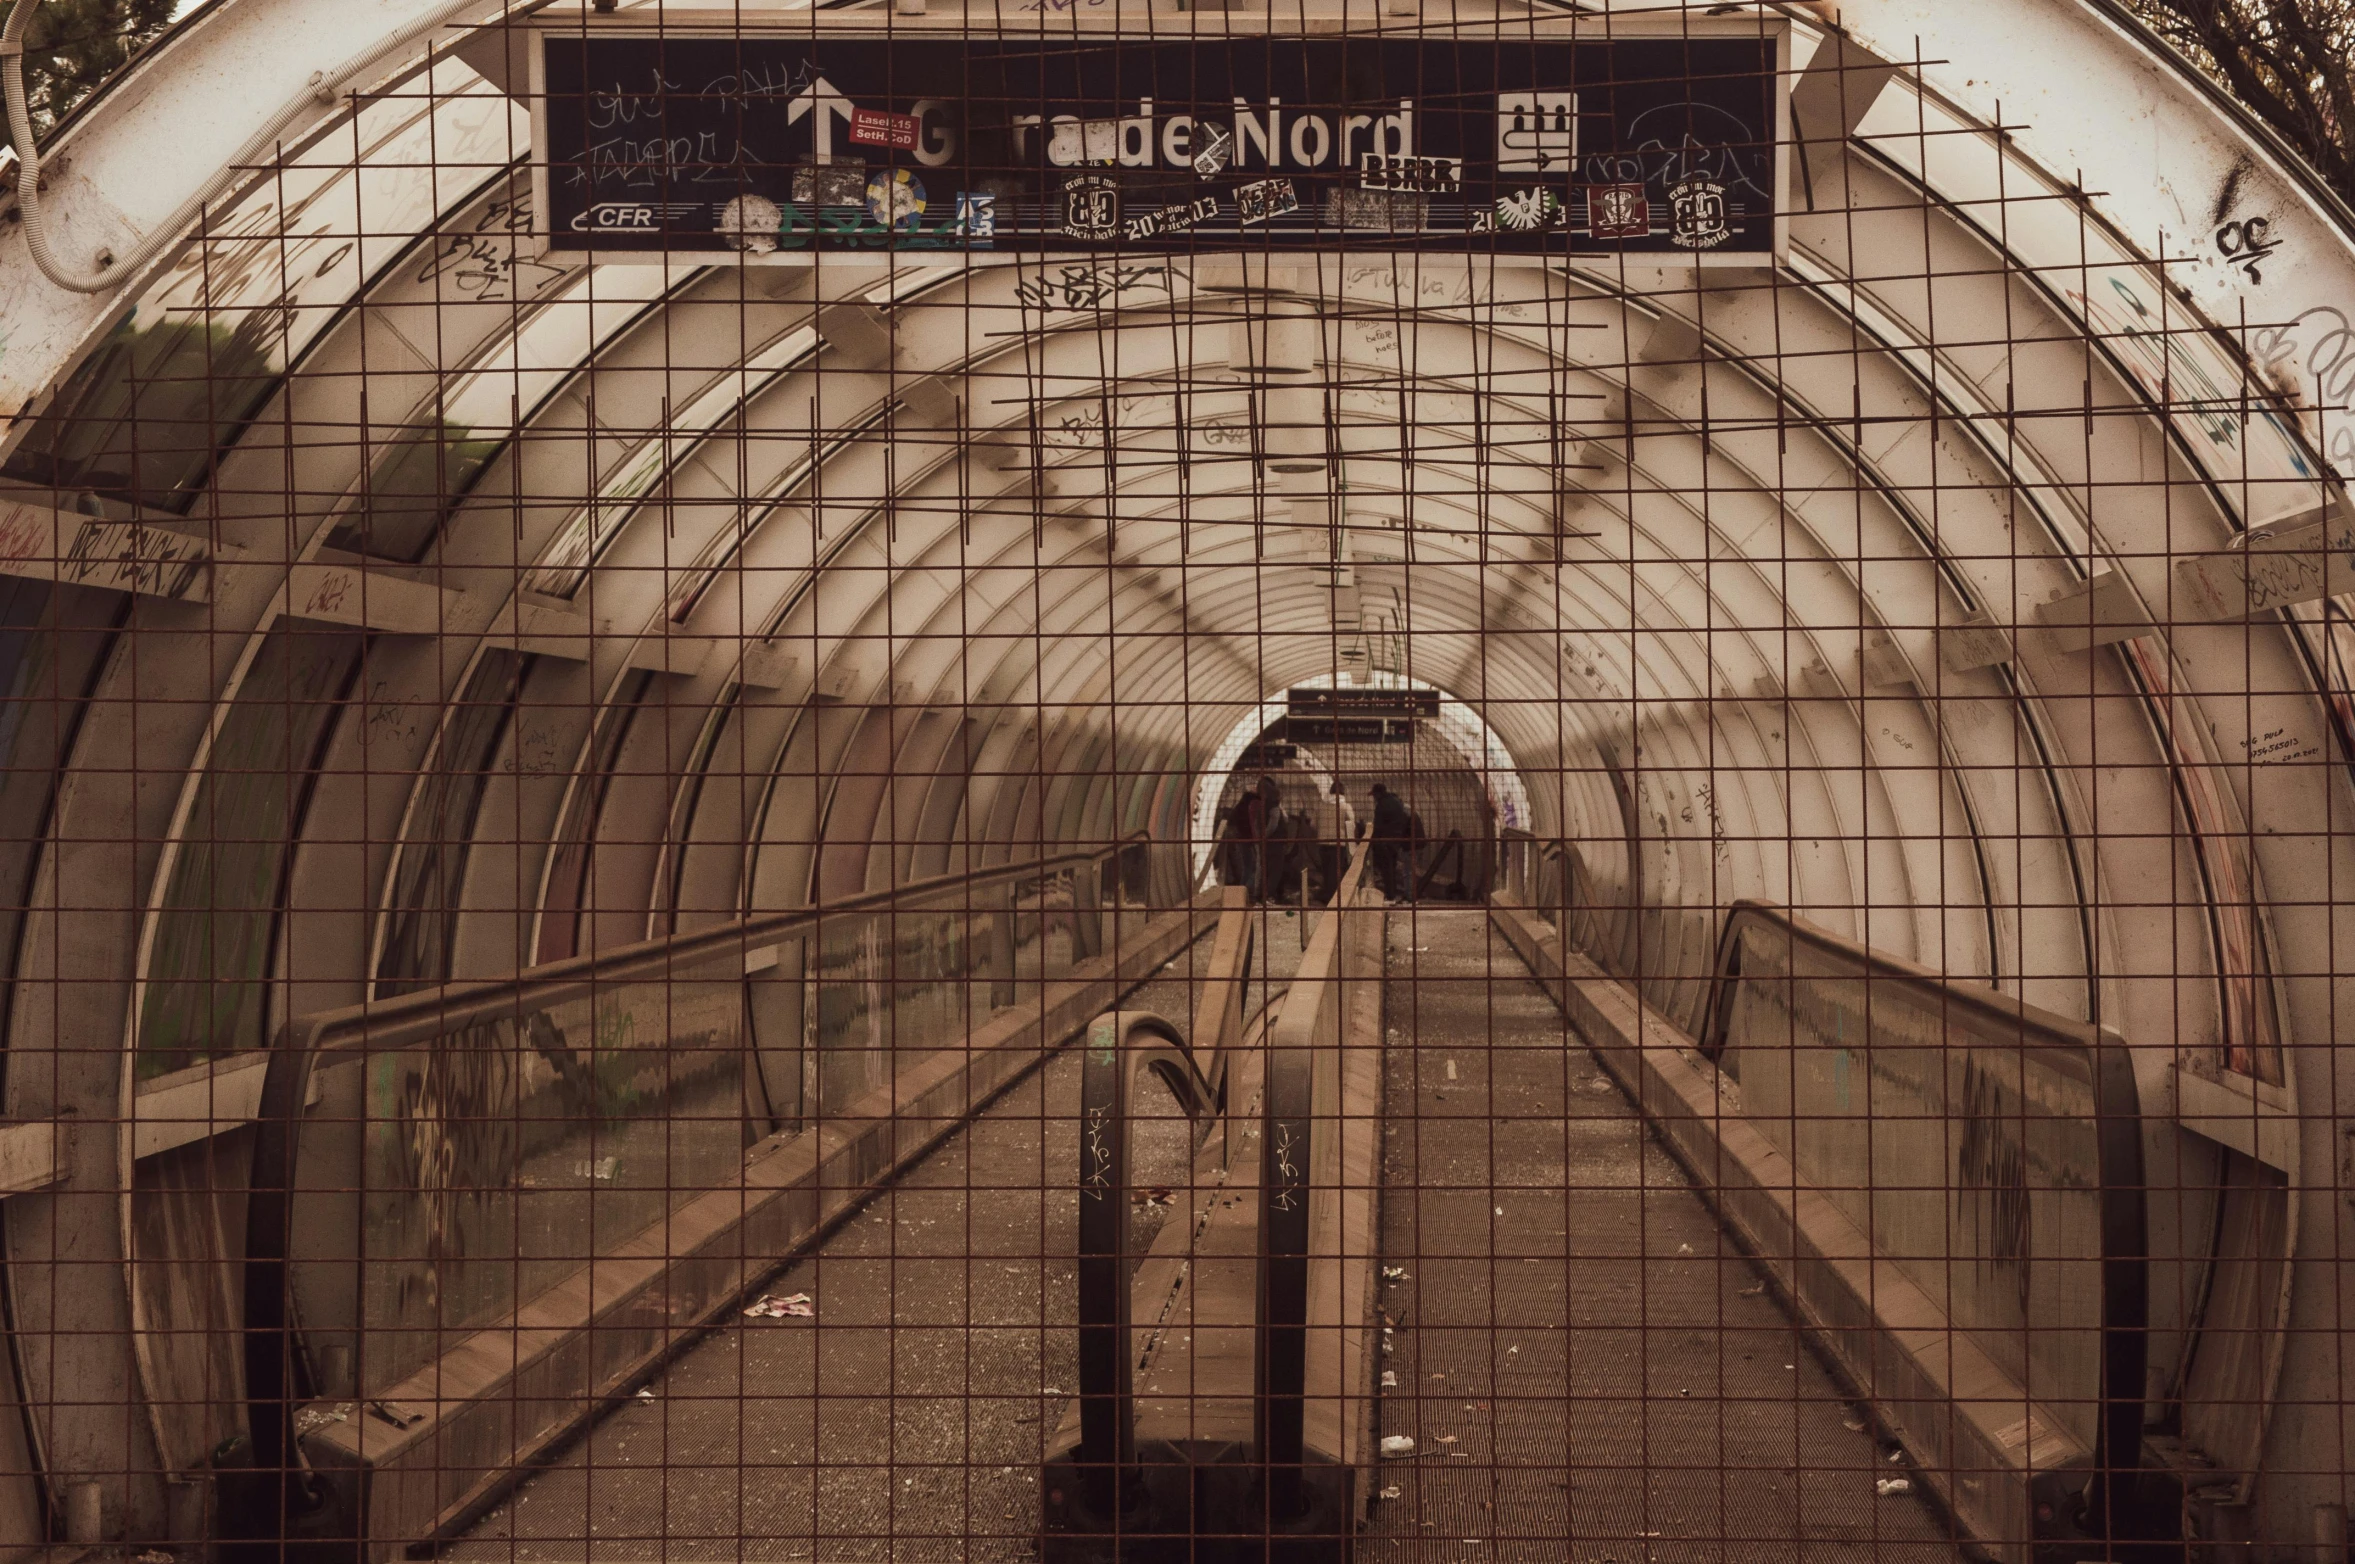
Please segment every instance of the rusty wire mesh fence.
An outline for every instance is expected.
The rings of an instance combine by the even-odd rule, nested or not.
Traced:
[[[0,432],[0,946],[10,963],[0,1155],[10,1404],[0,1408],[0,1547],[233,1560],[1514,1560],[2347,1559],[2348,1080],[2338,1041],[2349,801],[2350,333],[2326,292],[2355,235],[2261,145],[2213,191],[2157,153],[2174,220],[2038,159],[2035,110],[1981,111],[1808,6],[944,7],[519,7],[435,29],[222,189]],[[48,147],[51,202],[132,84],[163,90],[226,13],[200,18]],[[0,317],[37,337],[29,258]]]

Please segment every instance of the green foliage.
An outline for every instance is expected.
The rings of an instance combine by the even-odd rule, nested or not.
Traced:
[[[43,136],[168,25],[177,0],[45,0],[32,23],[26,43],[24,73],[28,111],[36,136]],[[11,11],[16,0],[0,0],[0,20]]]
[[[231,329],[200,318],[169,317],[150,328],[129,316],[78,366],[0,471],[29,483],[79,489],[164,510],[182,510],[222,446],[275,384],[271,333],[279,318],[273,310],[251,310],[242,313]]]
[[[285,894],[283,878],[324,740],[344,698],[363,646],[357,633],[293,628],[281,620],[255,656],[207,755],[204,776],[184,825],[167,891],[157,914],[140,1026],[136,1074],[143,1080],[268,1042],[265,981]]]
[[[2355,0],[2125,0],[2131,10],[2278,132],[2344,197],[2355,202]]]
[[[332,544],[385,559],[414,562],[421,558],[455,505],[506,442],[497,433],[476,438],[465,425],[444,421],[401,430],[379,450],[364,485],[364,502],[340,523]]]

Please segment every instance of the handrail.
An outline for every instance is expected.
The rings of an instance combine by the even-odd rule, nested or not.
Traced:
[[[289,1472],[301,1460],[292,1425],[297,1404],[319,1394],[315,1368],[296,1349],[294,1222],[302,1128],[333,1057],[366,1058],[498,1022],[546,1030],[549,1008],[598,999],[629,985],[678,983],[683,990],[746,980],[752,955],[822,933],[828,924],[859,916],[989,911],[972,904],[975,891],[1070,872],[1081,878],[1153,839],[1142,831],[1103,846],[942,876],[553,962],[498,979],[458,982],[288,1021],[265,1069],[248,1202],[244,1277],[245,1361],[253,1456],[257,1471]],[[284,1497],[295,1511],[319,1503],[308,1477],[297,1475]]]
[[[1507,826],[1498,830],[1499,861],[1496,887],[1516,901],[1533,907],[1538,898],[1532,894],[1532,883],[1537,877],[1537,860],[1565,861],[1569,855],[1560,839],[1541,838],[1522,828]]]
[[[2005,994],[1981,982],[1961,983],[1938,971],[1815,924],[1779,904],[1756,898],[1741,898],[1729,905],[1720,935],[1711,996],[1697,1039],[1706,1055],[1714,1060],[1721,1054],[1732,1018],[1727,989],[1741,981],[1741,935],[1749,927],[1762,926],[1787,935],[1793,942],[1856,963],[1865,970],[1855,974],[1877,983],[1899,985],[1915,993],[1934,993],[1948,1009],[1963,1009],[2018,1029],[2021,1036],[2054,1046],[2094,1048],[2109,1035],[2095,1023],[2074,1021]]]
[[[1285,1520],[1300,1510],[1305,1448],[1305,1403],[1311,1221],[1311,1158],[1317,1109],[1316,1053],[1330,1044],[1340,1024],[1341,934],[1346,913],[1354,906],[1371,853],[1360,850],[1354,856],[1328,911],[1309,941],[1278,1018],[1268,1031],[1262,1101],[1261,1250],[1256,1365],[1259,1452],[1265,1467],[1271,1518]]]
[[[1232,1060],[1213,1059],[1208,1041],[1233,1014],[1251,923],[1265,914],[1230,894],[1195,1006],[1193,1062],[1198,1076],[1203,1101],[1224,1067],[1220,1147],[1197,1136],[1187,1220],[1164,1223],[1143,1266],[1127,1276],[1127,1139],[1135,1083],[1160,1053],[1182,1083],[1198,1078],[1168,1049],[1169,1031],[1126,1012],[1099,1019],[1085,1053],[1080,1147],[1080,1386],[1041,1463],[1042,1554],[1092,1559],[1126,1551],[1180,1552],[1208,1537],[1265,1538],[1285,1556],[1340,1556],[1371,1495],[1370,1405],[1375,1363],[1373,1181],[1378,1175],[1380,935],[1387,913],[1358,856],[1279,1003],[1265,1006],[1227,1047]]]
[[[558,960],[502,978],[457,981],[294,1020],[288,1027],[311,1029],[310,1047],[325,1049],[347,1046],[363,1037],[373,1046],[394,1047],[474,1021],[508,1014],[520,998],[541,1006],[588,994],[601,985],[659,980],[676,975],[677,969],[737,950],[748,956],[817,929],[826,919],[911,905],[950,892],[1036,877],[1107,860],[1154,839],[1142,830],[1101,848],[1076,850],[1024,862],[942,875],[844,897],[817,906],[789,909]]]
[[[1991,1213],[2010,1201],[2015,1232],[1992,1240],[1992,1256],[2023,1271],[2030,1262],[2028,1208],[2038,1167],[2051,1168],[2056,1193],[2090,1187],[2098,1204],[2099,1374],[2086,1525],[2104,1531],[2130,1513],[2143,1439],[2148,1278],[2139,1095],[2126,1049],[2106,1028],[2057,1015],[1982,985],[1965,983],[1807,922],[1773,903],[1743,899],[1726,914],[1700,1048],[1741,1089],[1746,1114],[1773,1139],[1786,1118],[1808,1124],[1821,1146],[1847,1106],[1844,1068],[1840,1103],[1803,1103],[1797,1045],[1817,1041],[1825,1054],[1866,1049],[1866,1079],[1889,1103],[1864,1099],[1864,1111],[1903,1110],[1898,1095],[1918,1089],[1926,1112],[1960,1124],[1961,1177],[1930,1181],[1929,1194],[1956,1200],[1981,1187]],[[1873,1170],[1814,1168],[1806,1147],[1784,1146],[1802,1174],[1838,1200],[1883,1192]],[[1947,1285],[1959,1328],[1991,1345],[2013,1327],[1973,1322],[1966,1288]],[[2028,1355],[2066,1333],[2029,1321],[2025,1280],[2017,1302]],[[2069,1164],[2068,1128],[2089,1126],[2088,1156]],[[1908,1079],[1908,1055],[1938,1063]],[[2028,1125],[2048,1126],[2031,1142]]]
[[[1079,1399],[1081,1431],[1078,1462],[1098,1513],[1115,1514],[1135,1458],[1130,1269],[1131,1118],[1140,1077],[1149,1071],[1164,1081],[1189,1119],[1198,1125],[1216,1109],[1211,1089],[1178,1027],[1150,1011],[1117,1011],[1093,1021],[1082,1058],[1077,1265]]]
[[[1256,921],[1251,912],[1246,887],[1229,885],[1222,893],[1220,920],[1213,938],[1212,954],[1194,1014],[1192,1034],[1204,1078],[1221,1108],[1228,1107],[1227,1083],[1231,1077],[1234,1056],[1242,1041],[1245,1008],[1256,941]]]

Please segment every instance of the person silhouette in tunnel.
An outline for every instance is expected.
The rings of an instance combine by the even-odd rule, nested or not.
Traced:
[[[1252,789],[1246,792],[1234,807],[1231,837],[1248,896],[1255,902],[1261,900],[1267,888],[1265,882],[1270,838],[1282,809],[1280,791],[1272,776],[1262,775]]]
[[[1372,786],[1374,806],[1372,824],[1372,868],[1388,899],[1396,903],[1408,899],[1409,851],[1414,832],[1411,814],[1403,800],[1379,781]]]
[[[1348,871],[1352,858],[1350,844],[1356,834],[1354,812],[1348,801],[1344,784],[1338,779],[1331,782],[1325,814],[1330,828],[1322,833],[1324,839],[1320,845],[1321,902],[1328,902],[1338,890]]]

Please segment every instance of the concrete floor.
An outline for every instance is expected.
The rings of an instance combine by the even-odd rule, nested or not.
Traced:
[[[1382,1254],[1404,1276],[1384,1281],[1380,1303],[1395,1327],[1384,1363],[1398,1383],[1381,1397],[1380,1433],[1414,1438],[1415,1456],[1381,1462],[1376,1485],[1397,1495],[1375,1503],[1360,1557],[1371,1561],[1572,1559],[1587,1564],[1710,1564],[1739,1560],[1864,1560],[1926,1564],[1959,1556],[1938,1516],[1917,1499],[1878,1496],[1875,1480],[1900,1475],[1744,1258],[1732,1249],[1699,1197],[1478,909],[1399,908],[1391,915]]]
[[[1577,1560],[1584,1564],[1703,1564],[1755,1560],[1945,1561],[1960,1552],[1919,1499],[1878,1497],[1875,1480],[1900,1474],[1699,1199],[1475,908],[1395,911],[1389,960],[1383,1259],[1405,1274],[1380,1288],[1393,1331],[1378,1432],[1415,1438],[1416,1456],[1382,1462],[1363,1557],[1371,1561]],[[459,1561],[1014,1560],[1034,1556],[1037,1458],[1073,1387],[1073,1233],[1078,1056],[1067,1050],[1020,1084],[768,1290],[813,1294],[816,1320],[736,1320],[715,1331],[445,1551]],[[1191,1009],[1183,961],[1127,1002],[1176,1017]],[[1297,965],[1303,920],[1266,917],[1267,967],[1284,977]],[[1139,1151],[1179,1166],[1187,1139],[1174,1121]]]

